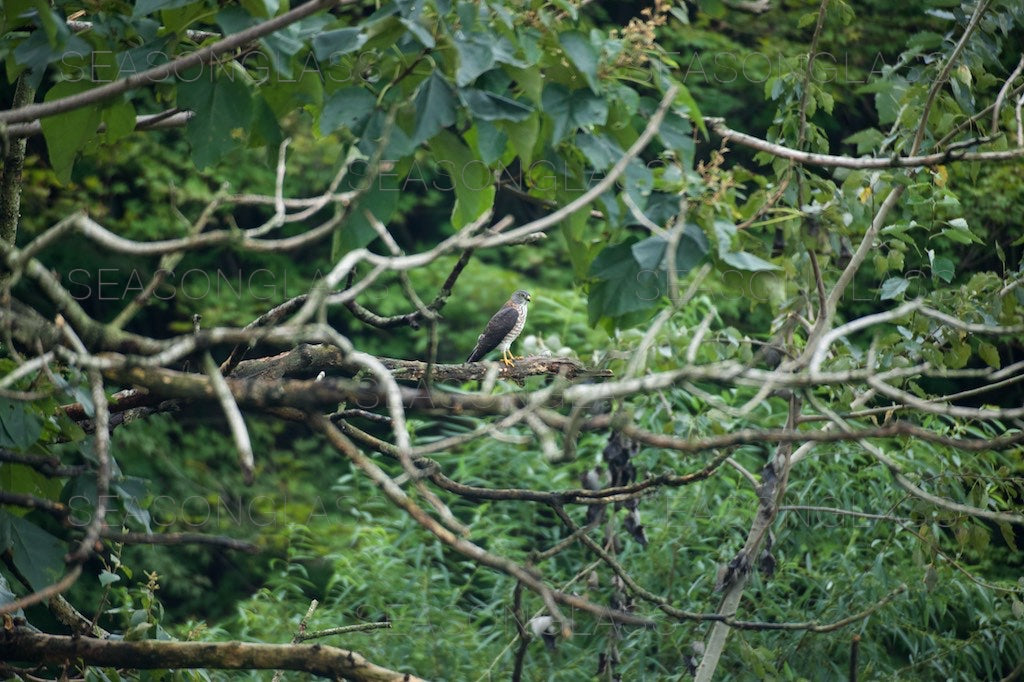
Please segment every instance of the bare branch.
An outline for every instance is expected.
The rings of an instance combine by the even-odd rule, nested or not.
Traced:
[[[1007,94],[1013,83],[1021,74],[1024,69],[1024,55],[1022,55],[1016,66],[1002,86],[999,91],[993,106],[992,119],[989,134],[990,137],[995,137],[999,132],[999,117],[1002,104]]]
[[[955,149],[918,156],[895,156],[886,158],[872,157],[857,157],[823,154],[802,151],[731,129],[724,124],[724,119],[712,117],[703,119],[716,134],[732,142],[785,159],[809,165],[844,168],[861,169],[915,168],[936,166],[959,161],[997,162],[1014,160],[1024,156],[1024,149],[1019,148],[1007,150],[984,152],[971,152]]]
[[[109,640],[51,635],[22,628],[0,632],[0,659],[61,665],[71,661],[80,661],[87,665],[123,668],[131,670],[166,669],[188,669],[263,670],[284,669],[300,671],[334,679],[340,678],[362,682],[416,682],[422,679],[408,673],[401,673],[372,663],[356,652],[323,645],[281,644],[265,644],[234,642],[187,642],[152,640],[137,641]]]
[[[254,456],[248,430],[240,410],[232,395],[227,383],[210,354],[204,353],[204,367],[230,428],[237,450],[244,481],[248,486],[254,482]]]
[[[258,546],[248,542],[229,537],[210,535],[199,533],[155,533],[121,532],[104,529],[101,534],[102,538],[110,541],[132,545],[138,544],[168,546],[185,545],[207,545],[245,552],[251,554],[259,553]]]

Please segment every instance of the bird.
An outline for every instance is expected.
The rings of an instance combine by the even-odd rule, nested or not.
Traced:
[[[496,348],[501,350],[503,363],[508,366],[514,365],[512,361],[522,356],[515,356],[510,351],[510,346],[522,332],[527,318],[527,305],[531,298],[530,293],[524,290],[516,290],[509,299],[491,318],[478,338],[476,345],[466,362],[476,362]]]

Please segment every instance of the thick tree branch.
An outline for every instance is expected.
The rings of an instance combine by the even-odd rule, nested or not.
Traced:
[[[20,629],[0,631],[0,660],[64,665],[80,662],[86,665],[123,668],[133,670],[168,669],[191,669],[262,670],[285,669],[305,672],[328,678],[351,680],[359,682],[416,682],[422,678],[378,666],[354,651],[321,645],[287,644],[264,644],[233,642],[187,642],[150,640],[140,641],[108,640],[53,635]]]

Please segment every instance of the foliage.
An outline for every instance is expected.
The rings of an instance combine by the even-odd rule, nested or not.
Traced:
[[[533,291],[525,354],[571,355],[618,378],[660,377],[690,366],[767,368],[815,349],[832,320],[816,289],[836,290],[836,325],[917,300],[936,314],[912,311],[836,338],[824,362],[830,373],[869,369],[909,396],[901,406],[853,379],[764,391],[729,374],[679,381],[560,411],[572,418],[610,416],[647,433],[696,441],[745,431],[794,428],[794,403],[807,431],[839,412],[857,429],[885,428],[902,417],[935,437],[891,434],[869,438],[891,467],[855,439],[821,442],[792,468],[759,570],[750,571],[736,618],[767,623],[831,623],[870,610],[837,630],[731,629],[717,679],[833,679],[846,675],[855,635],[862,679],[1000,679],[1024,662],[1021,527],[965,510],[1018,514],[1024,503],[1022,445],[958,450],[950,440],[1011,438],[1021,433],[1019,373],[991,374],[1021,360],[1024,314],[1022,210],[1022,163],[947,162],[914,169],[816,166],[715,141],[711,117],[788,149],[884,159],[963,148],[1014,150],[1013,89],[991,140],[988,111],[1017,62],[1024,11],[1017,3],[794,3],[754,16],[717,0],[682,4],[399,0],[389,3],[341,2],[174,76],[41,119],[41,138],[30,140],[16,247],[23,249],[78,209],[123,238],[147,242],[224,229],[238,238],[175,254],[170,275],[124,329],[150,338],[188,337],[197,313],[204,328],[244,326],[274,305],[316,287],[340,261],[361,249],[390,253],[375,224],[383,224],[403,253],[420,253],[506,213],[521,225],[566,205],[621,170],[610,188],[533,239],[475,251],[439,321],[436,357],[429,327],[380,329],[339,306],[323,316],[353,346],[374,356],[461,362],[486,318],[518,287]],[[394,628],[326,639],[390,667],[437,680],[509,676],[519,648],[512,578],[440,543],[320,437],[271,410],[245,412],[256,461],[255,484],[246,488],[217,403],[184,401],[115,427],[111,444],[109,528],[135,532],[195,532],[253,540],[257,559],[209,546],[153,547],[104,539],[67,597],[88,619],[126,639],[288,642],[314,599],[320,604],[307,629],[389,619]],[[627,508],[608,504],[604,521],[589,533],[642,587],[690,613],[715,614],[729,585],[721,577],[763,512],[763,477],[785,447],[769,438],[696,452],[645,445],[630,459],[640,477],[698,473],[719,455],[713,474],[689,485],[653,487],[638,500],[647,542],[639,542]],[[11,383],[0,403],[1,488],[66,510],[11,503],[0,508],[0,604],[58,581],[98,506],[95,410],[85,369],[54,359],[52,366]],[[36,88],[38,102],[55,102],[188,55],[292,9],[277,3],[144,0],[104,2],[7,3],[0,45],[8,101],[18,78]],[[524,653],[527,679],[678,679],[709,633],[708,622],[668,616],[630,590],[588,547],[576,542],[535,566],[552,587],[656,619],[655,628],[626,627],[572,612],[573,635],[551,651],[532,640]],[[496,417],[410,412],[409,431],[416,446],[460,434],[465,440],[432,455],[445,477],[494,490],[571,491],[602,459],[608,431],[557,432],[559,457],[542,447],[545,430],[521,420],[494,437],[474,433]],[[36,254],[91,318],[108,323],[170,261],[106,248],[79,233]],[[571,533],[550,505],[438,492],[480,548],[527,566]],[[429,303],[461,255],[456,249],[406,273],[387,269],[357,300],[382,317],[410,311],[406,284]],[[273,231],[273,238],[299,236],[338,216],[333,232],[288,254],[246,249],[241,236],[273,220],[280,163],[282,197],[315,197],[331,188],[349,194]],[[69,307],[19,270],[9,294],[49,320]],[[194,111],[185,128],[133,133],[137,115]],[[5,317],[4,375],[38,351],[13,337]],[[47,631],[66,631],[42,604],[21,614]],[[844,290],[837,283],[867,234],[867,254]],[[519,387],[499,382],[499,393],[542,391],[551,377],[532,377]],[[549,607],[539,595],[523,592],[521,613],[529,618]],[[964,409],[991,408],[996,417],[914,407],[952,403]],[[897,484],[896,473],[945,502],[932,504]],[[627,151],[662,114],[652,141],[636,154]],[[353,420],[377,439],[393,439],[390,427]],[[197,353],[167,369],[201,372]],[[375,460],[392,478],[407,476],[398,462]],[[481,389],[469,381],[444,389],[463,396]],[[587,507],[569,505],[566,512],[583,526]],[[60,407],[78,402],[85,416],[74,420]],[[89,668],[95,678],[118,679],[117,670]],[[429,510],[429,499],[406,484],[413,500]],[[362,262],[354,281],[373,272]]]

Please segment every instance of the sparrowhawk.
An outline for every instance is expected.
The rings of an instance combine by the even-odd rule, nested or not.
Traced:
[[[517,356],[511,355],[510,347],[523,330],[527,316],[527,303],[531,300],[531,296],[527,291],[517,290],[498,312],[494,314],[479,337],[475,347],[466,362],[474,362],[480,360],[488,353],[497,348],[502,351],[502,362],[510,367]]]

